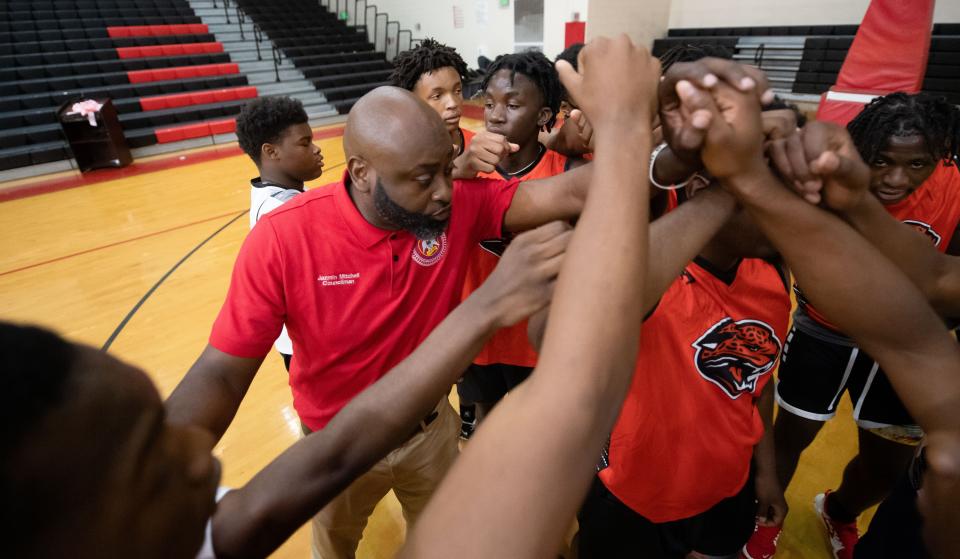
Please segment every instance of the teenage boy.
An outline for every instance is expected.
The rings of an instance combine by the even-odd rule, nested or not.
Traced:
[[[541,52],[530,51],[522,53],[500,56],[490,66],[481,86],[484,102],[484,115],[486,130],[504,137],[519,149],[502,159],[493,173],[479,173],[480,178],[531,180],[554,176],[566,171],[573,161],[541,144],[538,138],[539,132],[551,130],[558,113],[562,90],[558,75],[553,65]],[[503,396],[527,378],[535,365],[537,357],[527,338],[527,323],[523,322],[495,334],[465,373],[457,387],[461,403],[461,437],[468,438],[476,426]],[[474,250],[464,285],[464,298],[482,283],[495,267],[508,239],[495,238],[483,240]],[[475,412],[473,423],[468,423],[465,412],[474,406]]]
[[[486,131],[476,133],[460,127],[463,103],[463,82],[467,73],[467,66],[456,50],[433,39],[427,38],[415,48],[398,55],[394,62],[394,71],[391,77],[392,84],[410,91],[425,102],[441,116],[457,155],[454,164],[453,176],[460,179],[473,178],[480,172],[492,172],[497,164],[516,148],[501,135]]]
[[[318,178],[322,174],[323,158],[320,149],[313,141],[313,134],[308,122],[308,117],[300,101],[289,97],[279,96],[257,98],[244,106],[237,118],[237,133],[239,145],[257,166],[258,176],[251,180],[250,228],[252,228],[261,217],[304,191],[304,183]],[[285,367],[289,372],[293,351],[292,344],[285,326],[274,344],[283,359]]]

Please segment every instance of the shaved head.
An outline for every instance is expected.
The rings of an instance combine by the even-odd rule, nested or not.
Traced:
[[[408,91],[398,87],[384,86],[375,89],[365,95],[354,105],[349,114],[344,133],[343,145],[347,159],[358,155],[377,167],[384,163],[388,166],[395,162],[408,161],[426,151],[450,148],[450,137],[439,115],[424,102]]]
[[[382,229],[394,230],[403,229],[422,239],[431,239],[443,232],[449,220],[453,186],[452,173],[456,154],[450,135],[438,113],[411,92],[397,87],[380,87],[363,96],[351,109],[345,128],[343,142],[349,179],[349,191],[354,204],[368,222]]]

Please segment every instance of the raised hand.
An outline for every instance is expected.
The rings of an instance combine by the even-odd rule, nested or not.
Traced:
[[[830,122],[816,121],[805,126],[801,133],[802,145],[788,144],[788,155],[789,169],[781,162],[777,162],[777,169],[782,175],[791,177],[789,181],[804,198],[812,203],[823,203],[833,211],[846,212],[857,206],[868,193],[870,178],[870,169],[863,161],[846,129]],[[793,162],[803,159],[807,162],[812,180],[804,180]]]
[[[701,162],[699,155],[712,114],[701,106],[682,102],[678,87],[681,82],[686,82],[702,91],[711,91],[723,83],[739,91],[753,95],[758,102],[768,103],[774,99],[763,71],[756,68],[739,64],[730,60],[714,58],[705,58],[698,61],[674,64],[664,75],[659,87],[660,117],[664,139],[678,158],[686,164],[699,167]]]
[[[572,234],[572,228],[564,222],[556,221],[517,235],[507,248],[493,272],[477,291],[489,299],[489,304],[496,309],[499,327],[512,326],[545,307],[549,304],[563,257]]]
[[[575,109],[571,111],[569,119],[576,125],[579,137],[585,147],[592,151],[594,147],[593,142],[593,128],[589,121],[580,109]]]
[[[710,90],[698,88],[688,81],[682,80],[676,84],[676,90],[681,100],[681,111],[687,113],[692,124],[699,128],[701,121],[709,121],[703,131],[704,139],[701,157],[706,168],[713,176],[722,179],[729,179],[766,170],[766,164],[763,157],[763,146],[764,138],[759,97],[750,91],[744,92],[722,82],[717,84]]]
[[[484,130],[476,134],[462,155],[457,158],[456,165],[455,178],[473,178],[479,173],[488,173],[493,172],[498,164],[509,154],[515,152],[519,149],[518,145],[510,142],[502,135]]]
[[[609,130],[642,123],[649,127],[657,110],[657,97],[656,92],[660,69],[659,61],[650,55],[648,49],[633,44],[624,34],[614,39],[598,38],[590,42],[580,53],[578,60],[579,73],[565,61],[557,61],[557,69],[564,86],[575,103],[588,118],[596,134]]]

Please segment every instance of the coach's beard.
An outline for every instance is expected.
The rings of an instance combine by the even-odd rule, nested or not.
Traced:
[[[399,228],[407,231],[422,240],[432,240],[439,236],[447,227],[449,220],[439,221],[428,215],[408,211],[391,199],[385,190],[378,177],[373,193],[374,207],[380,217],[387,222]]]

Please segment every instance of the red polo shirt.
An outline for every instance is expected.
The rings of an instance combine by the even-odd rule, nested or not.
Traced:
[[[503,217],[517,188],[517,181],[474,180],[454,181],[451,215],[447,230],[435,241],[423,241],[406,232],[379,229],[365,220],[352,202],[344,182],[310,190],[263,217],[247,237],[237,257],[227,297],[212,330],[209,344],[223,352],[240,357],[261,357],[267,354],[285,322],[295,349],[290,378],[295,410],[310,430],[320,430],[349,401],[410,354],[458,303],[469,255],[480,240],[501,235]]]

